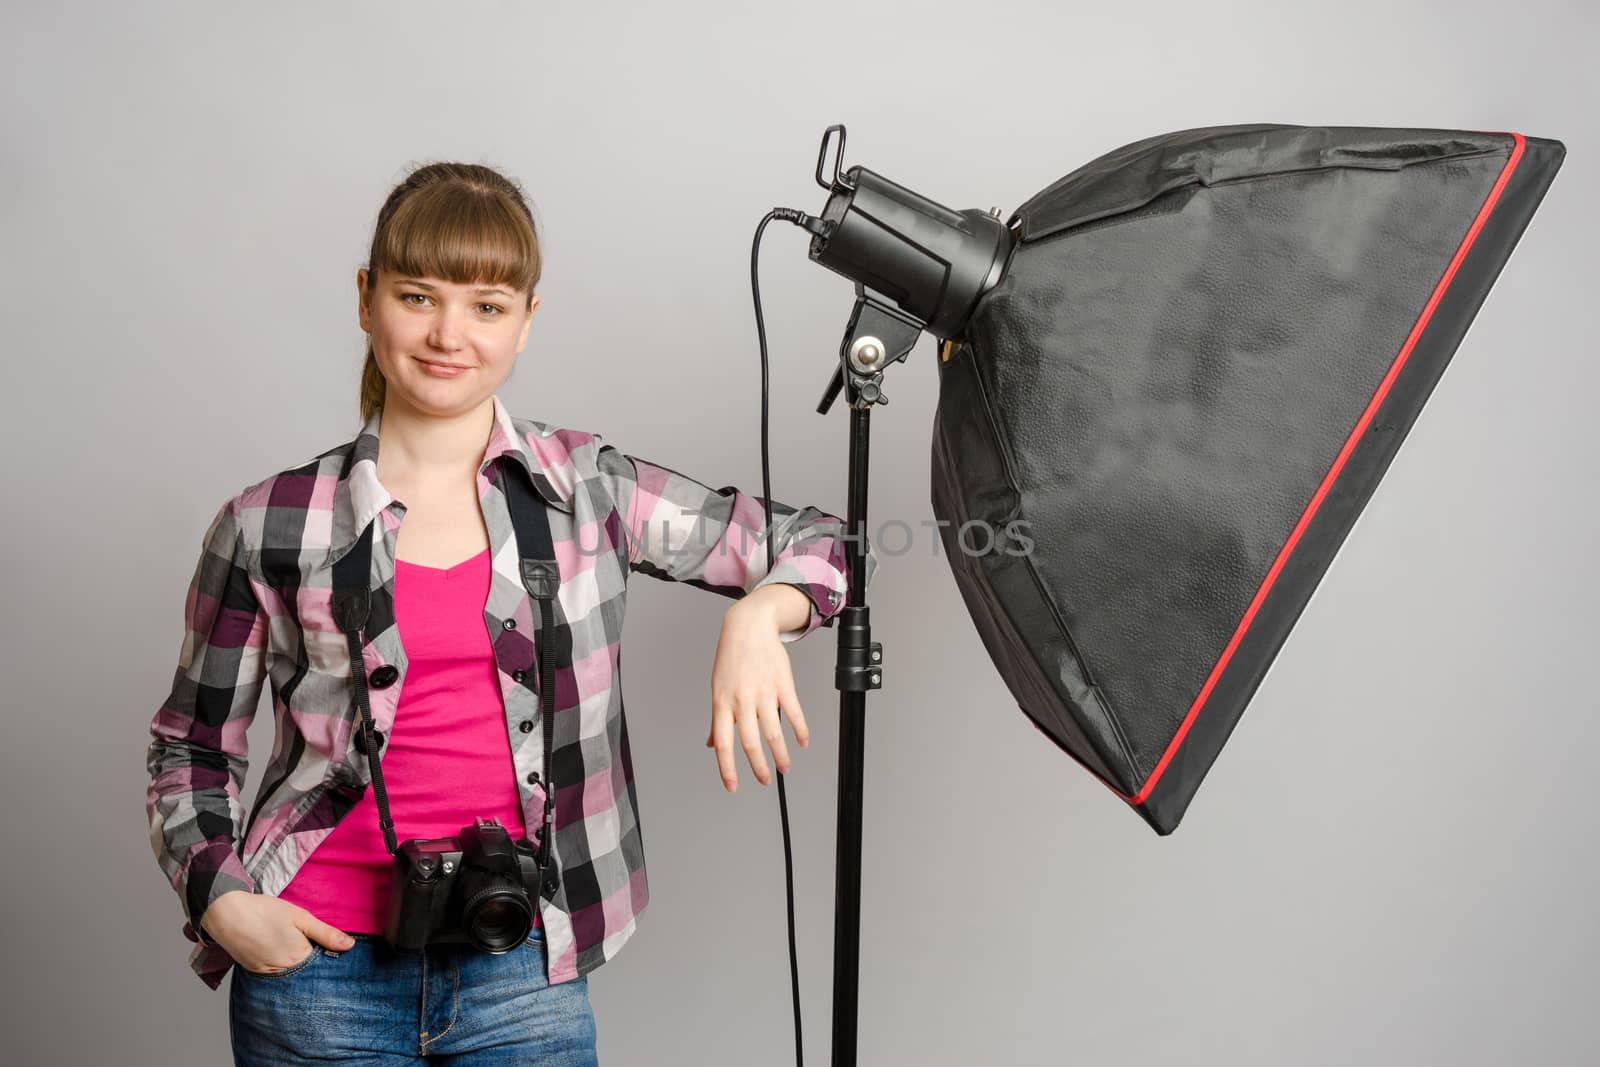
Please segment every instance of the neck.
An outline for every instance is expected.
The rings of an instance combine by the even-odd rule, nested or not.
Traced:
[[[379,479],[396,483],[429,479],[435,476],[450,476],[464,470],[475,471],[482,459],[493,425],[494,414],[492,397],[465,411],[443,415],[420,411],[397,397],[386,398],[380,420]]]

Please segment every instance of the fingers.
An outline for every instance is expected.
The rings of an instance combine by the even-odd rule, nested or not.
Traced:
[[[303,912],[302,920],[298,925],[301,933],[309,939],[331,949],[342,950],[353,947],[354,939],[344,931],[315,917],[309,912]]]
[[[759,697],[748,695],[742,698],[717,703],[713,712],[712,728],[704,745],[715,749],[720,775],[727,791],[737,791],[737,774],[733,745],[735,733],[758,782],[763,785],[771,784],[772,778],[763,744],[771,750],[773,762],[780,773],[789,774],[792,764],[783,733],[780,709],[795,708],[789,719],[801,748],[809,745],[809,733],[796,698],[782,703],[774,696]]]
[[[730,793],[737,789],[737,777],[732,750],[732,741],[734,726],[734,718],[732,710],[725,702],[720,702],[714,707],[712,725],[712,736],[708,741],[714,748],[719,770],[725,787]]]
[[[761,742],[767,731],[764,718],[776,714],[762,706],[759,712],[748,703],[742,703],[736,713],[741,743],[757,780],[762,785],[770,784],[770,776]]]
[[[804,749],[809,743],[809,731],[792,678],[790,675],[781,681],[778,695],[781,708],[787,715],[799,746]],[[786,774],[788,768],[782,768]]]
[[[781,725],[781,716],[777,700],[775,698],[771,704],[762,708],[760,714],[760,724],[763,737],[772,753],[774,764],[779,773],[788,774],[791,768],[791,763],[786,747]]]
[[[322,926],[322,933],[318,940],[326,947],[337,950],[344,950],[354,946],[354,938],[342,930],[325,923]]]

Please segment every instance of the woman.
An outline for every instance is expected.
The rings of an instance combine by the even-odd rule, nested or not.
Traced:
[[[713,664],[709,737],[725,789],[736,789],[735,736],[761,785],[771,781],[762,741],[782,774],[790,768],[779,708],[802,748],[809,737],[784,646],[832,620],[844,604],[844,523],[815,509],[772,504],[776,564],[768,573],[762,502],[731,487],[718,490],[613,448],[596,435],[513,417],[496,394],[528,339],[541,263],[534,219],[517,185],[484,165],[424,165],[393,190],[379,214],[367,266],[357,272],[359,319],[369,338],[361,386],[362,431],[352,440],[246,488],[222,505],[207,532],[186,605],[187,631],[171,693],[152,722],[147,803],[153,850],[187,910],[192,969],[214,989],[234,963],[229,1026],[239,1065],[360,1057],[365,1062],[594,1064],[594,1026],[585,977],[626,943],[649,896],[620,681],[620,642],[627,575],[635,570],[736,598],[724,618]],[[412,952],[390,947],[383,933],[392,866],[360,727],[364,698],[395,838],[454,838],[477,819],[492,817],[516,840],[541,841],[549,798],[551,865],[526,941],[505,953],[441,941]],[[561,577],[555,608],[552,736],[545,739],[536,648],[542,618],[522,580],[505,479],[527,478],[548,521]],[[367,623],[358,636],[364,686],[354,684],[349,639],[332,610],[336,563],[370,570]],[[259,793],[245,816],[246,728],[269,678],[278,733]]]

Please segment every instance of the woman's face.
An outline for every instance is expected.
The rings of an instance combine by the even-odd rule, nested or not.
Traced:
[[[371,295],[367,289],[367,269],[357,272],[360,326],[370,335],[375,359],[386,380],[386,392],[421,412],[438,415],[460,414],[485,402],[506,379],[525,344],[538,297],[528,306],[528,293],[516,293],[504,286],[454,283],[437,278],[409,278],[379,269]]]

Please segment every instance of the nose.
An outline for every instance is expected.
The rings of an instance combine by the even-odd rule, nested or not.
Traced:
[[[439,310],[434,317],[429,339],[431,345],[438,350],[446,352],[453,352],[463,347],[464,333],[460,316],[464,314],[448,306]]]

